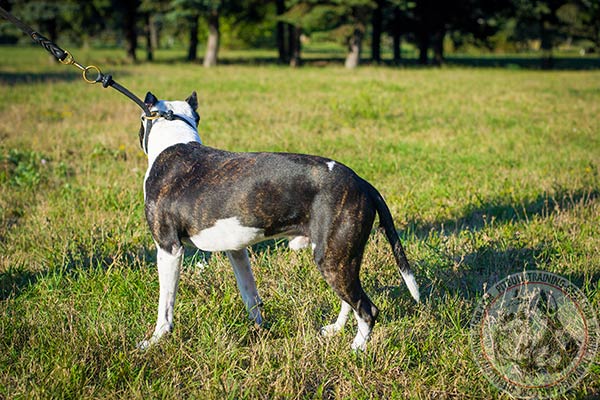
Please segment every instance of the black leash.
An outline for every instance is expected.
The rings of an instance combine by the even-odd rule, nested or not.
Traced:
[[[158,117],[156,112],[151,112],[147,105],[140,99],[127,89],[112,79],[110,74],[103,74],[99,68],[93,65],[85,67],[77,62],[69,52],[64,50],[50,40],[45,37],[28,26],[1,7],[0,8],[0,15],[12,23],[43,47],[59,61],[63,64],[68,65],[73,65],[82,71],[82,76],[84,81],[90,84],[101,83],[104,88],[111,87],[124,95],[136,103],[143,111],[147,122],[143,147],[147,154],[148,137],[152,126],[152,121]]]

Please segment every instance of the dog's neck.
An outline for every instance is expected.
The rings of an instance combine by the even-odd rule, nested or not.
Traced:
[[[160,153],[167,148],[176,144],[194,142],[201,142],[198,132],[194,127],[196,124],[194,118],[195,113],[190,107],[188,103],[181,101],[174,101],[170,102],[160,101],[153,106],[153,111],[171,111],[178,117],[172,120],[168,120],[164,118],[157,118],[152,124],[148,139],[147,155],[150,169]],[[143,128],[146,129],[147,120],[143,122]]]
[[[163,119],[158,119],[153,123],[148,142],[148,159],[149,167],[152,166],[159,154],[167,148],[176,144],[194,142],[201,142],[198,132],[185,122],[180,120],[174,120],[170,121]]]

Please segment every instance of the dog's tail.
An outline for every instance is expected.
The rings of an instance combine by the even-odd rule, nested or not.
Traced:
[[[383,229],[388,240],[392,248],[393,253],[402,276],[413,298],[418,302],[420,301],[419,289],[412,271],[409,264],[402,246],[389,209],[382,196],[370,183],[359,177],[368,195],[375,205],[380,221],[380,225]]]

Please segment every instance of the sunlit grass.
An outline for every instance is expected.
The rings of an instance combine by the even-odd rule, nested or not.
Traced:
[[[384,237],[374,233],[366,252],[362,278],[367,291],[382,311],[367,354],[357,356],[348,351],[355,329],[350,323],[340,336],[327,341],[318,336],[318,327],[334,319],[340,304],[313,266],[310,252],[291,253],[283,243],[255,248],[252,259],[269,327],[258,331],[247,320],[228,261],[215,253],[204,270],[196,266],[201,256],[190,251],[185,263],[176,310],[176,331],[157,348],[147,353],[136,352],[134,344],[152,331],[158,292],[152,241],[143,217],[142,181],[147,163],[137,141],[140,109],[114,90],[84,84],[75,69],[51,63],[39,49],[0,48],[0,185],[0,397],[99,397],[103,398],[192,397],[392,398],[501,397],[480,373],[469,352],[467,323],[484,287],[522,269],[542,269],[564,275],[581,287],[596,307],[599,303],[600,247],[599,169],[600,165],[600,72],[551,72],[503,70],[362,68],[351,72],[339,67],[290,69],[286,67],[226,65],[213,69],[173,61],[169,52],[159,64],[127,65],[116,51],[73,51],[83,64],[96,64],[142,98],[148,89],[160,98],[181,99],[198,90],[201,118],[200,133],[205,145],[236,151],[284,151],[320,154],[342,161],[375,185],[387,199],[422,288],[423,304],[415,305],[401,281]],[[600,393],[598,364],[574,392],[579,397]]]

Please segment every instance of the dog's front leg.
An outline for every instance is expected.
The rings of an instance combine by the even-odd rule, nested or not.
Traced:
[[[156,342],[165,334],[171,332],[173,325],[173,319],[174,307],[180,272],[184,252],[183,247],[174,247],[172,253],[161,248],[157,244],[157,262],[159,275],[160,295],[159,293],[158,315],[155,330],[151,338],[143,341],[137,346],[141,349],[145,349]]]
[[[233,268],[237,283],[237,285],[247,309],[250,317],[254,322],[260,326],[263,322],[260,310],[262,302],[258,294],[254,277],[252,273],[249,257],[246,249],[235,251],[228,251],[227,254]]]

